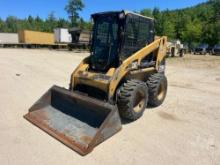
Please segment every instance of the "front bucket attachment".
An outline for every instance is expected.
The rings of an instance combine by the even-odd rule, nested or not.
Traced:
[[[117,107],[107,103],[73,92],[67,90],[56,86],[54,86],[44,95],[30,108],[29,113],[24,116],[26,119],[40,128],[66,145],[72,149],[76,151],[82,155],[85,155],[92,151],[95,146],[96,146],[119,131],[121,128],[121,123],[117,108]]]

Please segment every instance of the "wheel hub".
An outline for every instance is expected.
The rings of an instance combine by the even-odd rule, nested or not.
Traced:
[[[136,113],[140,112],[145,104],[145,97],[143,92],[137,92],[136,95],[134,105],[134,110]]]

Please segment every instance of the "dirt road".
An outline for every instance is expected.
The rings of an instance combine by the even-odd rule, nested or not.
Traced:
[[[220,164],[220,57],[202,56],[187,56],[182,59],[179,58],[169,59],[167,63],[167,75],[169,82],[169,89],[167,98],[163,105],[154,109],[147,109],[142,118],[135,122],[128,124],[124,124],[122,131],[97,147],[92,153],[85,157],[79,155],[44,132],[23,119],[23,115],[27,113],[28,109],[44,92],[54,84],[68,88],[69,78],[72,71],[87,53],[78,53],[55,51],[42,50],[10,49],[0,49],[0,152],[0,164],[7,165],[23,165],[27,164],[36,165],[50,164],[57,165],[63,164],[67,165],[80,164],[121,164],[132,165],[136,164],[163,165],[216,165]]]

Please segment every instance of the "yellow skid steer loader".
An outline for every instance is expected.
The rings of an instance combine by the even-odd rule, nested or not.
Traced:
[[[121,118],[133,121],[141,117],[147,105],[155,107],[161,105],[166,97],[167,87],[167,80],[165,74],[165,60],[167,37],[154,37],[154,19],[142,16],[135,13],[124,11],[118,12],[104,12],[91,15],[94,21],[91,46],[91,55],[83,60],[75,70],[71,76],[70,86],[68,90],[60,87],[54,86],[50,89],[30,108],[28,113],[24,117],[29,121],[60,141],[69,147],[82,155],[86,155],[93,150],[93,148],[118,132],[122,127],[121,122]]]

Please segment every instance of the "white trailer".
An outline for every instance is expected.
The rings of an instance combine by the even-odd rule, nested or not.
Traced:
[[[54,37],[55,43],[71,43],[72,39],[72,38],[68,30],[69,29],[61,28],[58,28],[54,29]]]
[[[19,43],[18,36],[18,34],[16,33],[0,33],[0,43],[3,44],[15,44]]]

